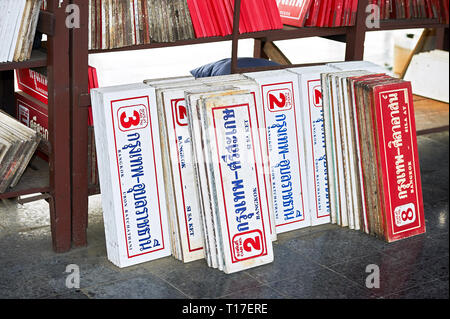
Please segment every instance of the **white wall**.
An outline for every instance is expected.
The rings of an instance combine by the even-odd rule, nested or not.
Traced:
[[[105,53],[91,54],[89,58],[89,64],[97,68],[98,77],[100,86],[109,86],[137,82],[141,82],[146,79],[186,75],[193,69],[199,66],[231,56],[231,41],[164,48]],[[278,41],[275,43],[294,64],[339,61],[343,61],[345,57],[345,44],[340,42],[328,40],[317,37]],[[408,33],[412,33],[420,35],[421,29],[414,30],[384,31],[370,32],[366,34],[365,51],[364,59],[389,68],[393,67],[393,54],[395,39],[403,37]],[[253,53],[253,39],[239,41],[239,57],[251,57]]]

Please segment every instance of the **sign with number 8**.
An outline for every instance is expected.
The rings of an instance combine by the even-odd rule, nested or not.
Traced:
[[[401,227],[412,223],[415,222],[416,218],[415,208],[413,204],[409,203],[410,204],[407,204],[396,207],[394,211],[395,221],[396,226]]]

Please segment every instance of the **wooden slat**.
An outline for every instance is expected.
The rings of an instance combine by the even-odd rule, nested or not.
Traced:
[[[290,61],[278,47],[271,41],[267,42],[266,42],[263,49],[266,56],[271,60],[282,65],[293,65]]]
[[[37,31],[38,31],[49,36],[53,36],[54,35],[55,25],[55,18],[52,12],[46,11],[41,10],[40,13],[38,22],[37,27]]]
[[[40,50],[33,50],[30,59],[20,62],[8,62],[0,63],[0,71],[14,70],[16,69],[29,68],[46,66],[47,64],[47,54],[44,52]]]
[[[337,27],[333,28],[319,27],[309,27],[299,28],[287,26],[284,26],[284,28],[279,30],[270,30],[247,33],[237,35],[237,39],[262,39],[266,41],[275,41],[310,37],[317,36],[322,36],[345,35],[348,29],[347,27]],[[101,49],[89,50],[90,54],[100,53],[115,52],[146,49],[159,48],[183,46],[227,41],[232,41],[232,35],[227,36],[207,37],[172,42],[158,43],[156,42],[148,44],[136,45],[126,47],[110,49]]]
[[[413,99],[415,114],[416,130],[423,132],[433,132],[429,131],[438,128],[443,128],[448,127],[449,123],[449,104],[442,102],[419,96],[414,95],[414,101]]]
[[[447,125],[445,126],[437,127],[433,127],[433,128],[416,131],[416,135],[419,136],[430,134],[443,132],[448,131],[449,131],[449,126]]]
[[[7,192],[0,194],[0,199],[12,198],[24,195],[39,193],[45,193],[50,191],[49,184],[49,167],[48,163],[39,157],[35,156],[30,163],[16,186],[7,190]]]
[[[404,29],[427,28],[443,28],[448,27],[448,25],[440,23],[438,19],[396,19],[394,20],[380,20],[380,29],[370,29],[366,28],[366,31],[381,31],[392,30]]]

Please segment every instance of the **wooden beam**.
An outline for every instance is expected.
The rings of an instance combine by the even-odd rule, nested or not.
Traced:
[[[364,54],[365,33],[366,27],[365,23],[366,15],[365,10],[368,4],[369,0],[359,0],[357,12],[355,25],[348,28],[346,36],[347,42],[345,56],[345,60],[348,61],[363,60]]]
[[[39,18],[37,26],[37,31],[38,31],[49,36],[53,36],[54,35],[55,25],[55,18],[52,12],[40,10]]]
[[[238,53],[239,31],[240,14],[241,4],[241,0],[234,0],[233,24],[232,37],[232,44],[231,65],[231,73],[236,73],[238,69]]]
[[[290,61],[284,54],[272,41],[267,41],[269,42],[266,42],[263,48],[263,51],[268,58],[269,59],[273,61],[282,65],[289,65],[293,64]]]
[[[265,55],[264,50],[265,41],[262,39],[254,39],[254,48],[253,57],[256,58],[263,58],[267,59],[268,57]]]

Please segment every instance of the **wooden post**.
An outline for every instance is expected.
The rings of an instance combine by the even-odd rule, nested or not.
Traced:
[[[60,4],[59,0],[48,0],[48,10],[54,13],[55,19],[55,28],[53,36],[49,36],[48,41],[48,119],[49,140],[51,147],[49,159],[50,185],[51,194],[50,205],[50,215],[53,245],[53,249],[57,252],[61,252],[68,251],[71,247],[71,209],[70,142],[70,122],[69,57],[69,31],[66,27],[65,22],[67,1]]]
[[[357,12],[355,26],[349,27],[346,36],[346,43],[347,41],[345,56],[345,60],[348,61],[363,60],[364,56],[364,47],[366,27],[366,13],[365,11],[368,4],[368,0],[359,0]]]
[[[448,32],[448,28],[437,28],[435,29],[436,43],[435,48],[439,50],[445,50],[446,42],[446,36],[445,34],[447,29],[447,34]],[[447,42],[448,42],[448,38],[447,37]],[[448,43],[447,44],[448,47]]]
[[[253,57],[256,58],[263,58],[267,59],[268,58],[264,51],[264,47],[266,42],[262,39],[259,39],[255,38],[254,41],[254,48]]]
[[[267,43],[266,41],[263,50],[264,55],[269,59],[274,62],[278,63],[282,65],[289,65],[293,64],[290,61],[284,54],[272,41],[268,41]]]
[[[238,53],[239,31],[240,10],[241,6],[241,0],[234,0],[233,24],[232,41],[231,67],[231,72],[232,74],[237,72],[238,66],[237,60],[238,58]]]
[[[72,0],[72,4],[77,4],[80,14],[80,28],[72,28],[70,31],[70,72],[71,104],[71,187],[72,227],[72,241],[75,246],[83,246],[87,245],[87,234],[86,234],[88,218],[88,120],[88,108],[84,106],[80,106],[80,96],[88,93],[88,32],[89,28],[88,24],[89,6],[87,1],[76,0]]]
[[[443,50],[448,51],[449,51],[450,42],[449,35],[449,27],[446,27],[444,30],[444,38],[443,42],[444,40]]]

